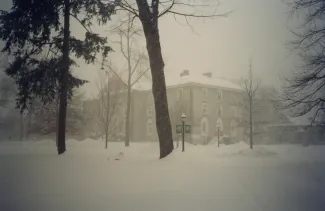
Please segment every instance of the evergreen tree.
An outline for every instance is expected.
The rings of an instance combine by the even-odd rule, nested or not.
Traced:
[[[98,53],[102,53],[102,58],[106,57],[111,48],[106,45],[107,39],[99,36],[98,34],[92,33],[90,28],[94,20],[99,24],[105,24],[109,19],[115,8],[115,3],[109,2],[103,3],[99,0],[53,0],[49,1],[45,0],[14,0],[10,11],[0,11],[0,38],[5,42],[5,46],[2,51],[6,52],[14,57],[13,61],[6,70],[7,74],[14,79],[18,87],[17,105],[22,111],[27,108],[28,102],[33,98],[39,98],[43,104],[50,103],[55,99],[58,92],[60,101],[59,111],[58,138],[58,154],[64,153],[66,149],[65,144],[67,100],[72,96],[72,89],[80,86],[86,82],[73,76],[69,71],[72,65],[77,65],[70,57],[71,52],[78,58],[83,58],[87,64],[94,61]],[[74,19],[86,29],[84,41],[70,35],[70,27],[71,21],[70,16]]]
[[[84,96],[83,93],[75,92],[74,93],[74,94],[70,100],[69,99],[69,104],[67,110],[67,129],[70,133],[74,135],[78,135],[82,133],[84,129],[85,121],[85,117],[83,113],[83,100]]]
[[[29,132],[34,133],[39,133],[43,135],[51,134],[56,132],[56,128],[57,128],[56,124],[57,116],[57,102],[55,101],[48,103],[44,105],[39,101],[34,101],[34,110],[32,123]],[[82,101],[83,97],[82,93],[76,93],[74,90],[74,95],[68,100],[67,115],[67,125],[66,131],[74,135],[81,133],[83,130],[84,121],[84,117],[82,109]]]

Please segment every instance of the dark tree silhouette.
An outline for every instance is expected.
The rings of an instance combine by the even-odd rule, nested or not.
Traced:
[[[293,32],[296,37],[294,41],[289,42],[290,46],[297,52],[302,62],[300,68],[295,71],[293,76],[286,79],[286,81],[283,92],[284,108],[288,110],[293,116],[297,117],[307,115],[311,116],[311,124],[320,124],[324,125],[325,121],[325,53],[325,0],[294,0],[288,5],[291,10],[291,15],[299,14],[303,17],[303,21],[299,29]]]
[[[78,58],[82,58],[88,63],[94,62],[97,54],[102,52],[102,57],[106,57],[111,48],[106,46],[107,40],[92,32],[90,28],[94,19],[99,24],[103,24],[107,22],[114,11],[115,3],[103,3],[99,0],[54,0],[50,1],[38,0],[31,1],[21,0],[13,0],[13,5],[9,11],[0,11],[0,38],[5,42],[5,46],[2,51],[6,52],[14,57],[13,61],[6,70],[7,74],[14,79],[18,87],[17,107],[21,109],[22,111],[28,107],[28,102],[33,98],[39,98],[45,104],[53,101],[58,91],[60,101],[58,127],[58,154],[63,154],[66,150],[65,142],[66,128],[66,120],[67,100],[72,94],[72,88],[80,86],[86,82],[75,77],[69,71],[71,66],[77,64],[70,57],[71,52]],[[84,41],[70,35],[71,17],[83,26],[86,31]]]

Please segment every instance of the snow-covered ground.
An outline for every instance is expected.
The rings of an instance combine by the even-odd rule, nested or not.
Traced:
[[[251,151],[245,143],[228,146],[222,145],[219,149],[216,145],[202,146],[197,146],[186,144],[186,151],[182,153],[179,147],[173,154],[162,160],[158,159],[158,144],[134,143],[129,148],[125,148],[122,143],[110,143],[106,151],[103,142],[94,140],[87,140],[80,142],[69,139],[67,153],[61,156],[57,156],[54,142],[49,141],[27,142],[0,142],[0,211],[134,211],[274,211],[325,211],[325,146],[314,146],[304,147],[296,145],[257,146]],[[120,152],[124,153],[123,159],[116,161],[115,158]]]

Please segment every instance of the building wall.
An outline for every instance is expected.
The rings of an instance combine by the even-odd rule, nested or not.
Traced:
[[[132,120],[131,121],[132,134],[131,135],[131,141],[139,142],[140,141],[153,141],[156,139],[157,133],[156,135],[155,112],[153,98],[151,91],[146,91],[140,92],[136,91],[132,93],[132,105],[131,110],[132,108],[131,116]],[[149,127],[150,129],[151,132],[148,131]]]
[[[232,129],[231,124],[231,120],[236,122],[240,119],[236,117],[236,113],[239,115],[239,111],[238,104],[234,101],[244,94],[234,91],[214,88],[210,87],[189,84],[184,86],[172,87],[167,89],[167,95],[169,107],[169,111],[173,135],[174,139],[179,138],[179,134],[176,134],[176,125],[181,123],[180,117],[183,113],[187,116],[186,123],[191,125],[192,129],[191,134],[186,136],[187,141],[197,144],[207,144],[212,139],[216,137],[218,117],[222,120],[221,130],[223,130],[225,135],[239,135],[237,134],[231,134]],[[158,137],[156,131],[156,127],[153,97],[151,90],[150,91],[134,92],[132,109],[133,113],[133,136],[134,141],[157,141]],[[148,121],[151,121],[152,127],[152,135],[148,134]],[[202,132],[204,121],[207,128],[206,133]],[[207,105],[207,112],[203,113],[203,104]],[[152,115],[148,115],[148,109],[152,108]],[[221,106],[222,108],[221,116],[217,113]],[[218,93],[221,93],[222,98],[218,99]],[[233,106],[237,108],[237,112],[233,111]]]
[[[202,86],[192,86],[193,94],[193,131],[193,135],[196,143],[204,144],[208,142],[217,136],[217,125],[221,119],[220,129],[226,135],[232,136],[236,134],[231,134],[233,129],[231,126],[231,121],[237,122],[240,119],[236,118],[239,111],[239,108],[234,99],[239,98],[242,94],[235,91],[227,90],[218,88]],[[205,134],[203,124],[205,124],[208,129]],[[207,112],[204,112],[204,107],[206,104]],[[221,99],[217,96],[221,94]],[[234,108],[237,112],[233,110]]]
[[[158,140],[158,135],[156,131],[156,126],[155,109],[153,97],[151,90],[149,91],[143,91],[141,92],[137,91],[133,93],[133,99],[132,112],[133,120],[132,118],[133,132],[132,136],[135,141],[148,141],[150,142]],[[175,138],[177,137],[176,130],[176,125],[181,123],[180,115],[181,116],[183,112],[189,116],[190,110],[190,91],[189,87],[182,87],[181,89],[177,88],[169,88],[167,91],[167,97],[171,124],[173,136]],[[151,124],[151,133],[149,133],[148,128]],[[182,94],[179,93],[182,92]]]

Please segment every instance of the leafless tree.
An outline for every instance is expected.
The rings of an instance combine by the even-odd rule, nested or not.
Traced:
[[[252,65],[252,61],[250,60],[248,77],[244,82],[245,90],[247,97],[249,108],[249,140],[251,150],[253,147],[253,116],[254,110],[256,107],[254,103],[255,101],[256,103],[256,99],[255,99],[257,91],[259,87],[260,81],[256,78],[255,80],[253,76]]]
[[[172,132],[167,100],[164,67],[164,62],[161,49],[160,38],[158,23],[158,19],[169,13],[175,17],[183,17],[188,24],[188,18],[194,17],[195,18],[204,18],[223,17],[227,15],[228,13],[219,14],[217,10],[219,5],[217,0],[210,1],[200,0],[150,0],[152,1],[144,0],[120,0],[117,10],[125,10],[129,12],[133,15],[133,18],[139,18],[142,25],[146,40],[147,50],[149,58],[152,80],[152,90],[154,98],[156,119],[156,126],[159,140],[160,150],[160,158],[164,158],[174,150]],[[208,2],[214,2],[211,4]]]
[[[310,125],[319,124],[324,125],[325,121],[325,58],[324,54],[325,50],[325,4],[324,0],[293,0],[288,5],[291,10],[290,16],[298,14],[303,17],[303,21],[298,30],[294,30],[293,33],[297,39],[289,42],[289,44],[295,52],[299,55],[301,63],[300,67],[290,76],[285,81],[285,85],[283,91],[283,98],[284,104],[283,108],[287,109],[294,117],[297,117],[306,115],[311,116]]]
[[[131,92],[133,85],[137,83],[144,76],[148,77],[149,66],[147,57],[144,52],[139,53],[135,49],[133,45],[137,37],[141,36],[141,29],[135,27],[132,21],[132,15],[130,12],[126,12],[127,20],[122,22],[118,26],[109,31],[116,34],[119,36],[119,40],[115,43],[118,43],[120,50],[120,52],[127,65],[127,78],[126,82],[121,75],[123,72],[120,72],[121,74],[118,74],[108,63],[104,64],[104,66],[108,67],[108,70],[112,71],[117,77],[127,88],[126,116],[125,125],[125,145],[126,147],[130,145],[130,128],[131,124],[130,120],[131,106]]]
[[[114,76],[112,76],[109,72],[105,72],[105,73],[100,74],[100,80],[97,84],[98,89],[99,111],[97,115],[97,120],[101,128],[101,132],[102,140],[105,135],[105,149],[107,149],[108,144],[108,140],[109,142],[111,136],[117,131],[116,125],[113,121],[113,117],[116,112],[116,109],[118,104],[119,90],[115,79],[114,81]]]

